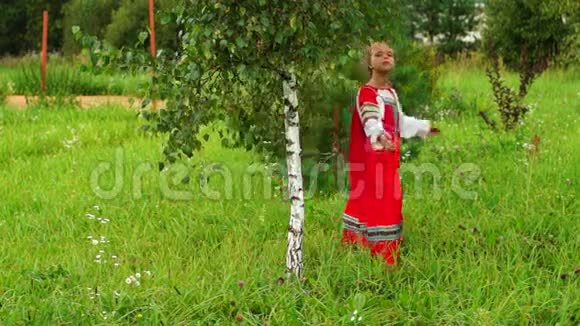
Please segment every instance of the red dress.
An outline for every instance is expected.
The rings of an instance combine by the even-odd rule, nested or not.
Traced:
[[[357,96],[357,107],[353,110],[349,154],[349,198],[343,216],[342,241],[351,244],[357,244],[369,248],[373,256],[377,255],[382,256],[387,264],[396,264],[399,258],[399,245],[402,238],[402,194],[399,174],[400,160],[400,142],[398,101],[392,101],[396,96],[394,90],[389,88],[379,89],[369,85],[364,85]],[[362,106],[378,108],[382,107],[382,122],[383,130],[391,135],[395,147],[395,151],[379,150],[371,148],[371,139],[366,135],[361,116],[361,110]],[[384,97],[378,93],[385,94],[392,94],[392,97]]]

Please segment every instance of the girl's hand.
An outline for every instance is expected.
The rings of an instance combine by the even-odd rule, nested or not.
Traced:
[[[439,135],[440,131],[438,128],[432,127],[431,127],[429,132],[428,135],[429,136],[434,136]]]
[[[395,150],[395,146],[394,146],[391,135],[387,133],[384,134],[378,137],[378,141],[382,146],[385,149],[390,151],[394,151]]]

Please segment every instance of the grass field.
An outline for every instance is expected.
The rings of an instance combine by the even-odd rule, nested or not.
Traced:
[[[418,158],[403,165],[405,240],[399,271],[386,272],[380,262],[370,258],[368,253],[339,246],[340,217],[346,198],[341,193],[329,198],[310,197],[306,203],[305,282],[283,281],[289,207],[285,198],[264,196],[257,175],[251,197],[244,200],[242,183],[246,170],[258,157],[245,151],[222,149],[216,136],[211,138],[193,162],[220,167],[208,184],[222,196],[221,200],[200,188],[199,169],[194,171],[189,183],[181,183],[184,176],[157,172],[162,139],[139,132],[140,123],[133,113],[118,107],[104,107],[86,111],[32,108],[24,112],[0,107],[0,244],[0,325],[86,324],[175,324],[322,325],[460,324],[467,325],[523,324],[572,325],[580,323],[580,226],[577,200],[580,194],[580,79],[571,72],[551,71],[535,83],[527,100],[535,108],[523,126],[514,133],[491,133],[474,110],[452,119],[448,117],[436,122],[443,134],[424,143]],[[466,99],[486,110],[492,110],[490,89],[482,71],[456,68],[444,74],[442,88],[457,87]],[[422,180],[414,180],[412,167],[431,170]],[[537,154],[530,150],[532,136],[539,135],[540,142]],[[219,174],[231,175],[232,187]]]

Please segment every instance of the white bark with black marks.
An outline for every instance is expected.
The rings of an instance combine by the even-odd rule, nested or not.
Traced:
[[[285,130],[287,159],[288,181],[288,192],[291,205],[291,211],[288,231],[288,241],[286,261],[286,271],[287,275],[293,273],[300,279],[303,273],[303,253],[302,249],[303,239],[304,213],[304,201],[303,180],[301,167],[301,153],[299,125],[298,103],[296,78],[293,73],[288,75],[283,81],[284,108],[285,116]]]

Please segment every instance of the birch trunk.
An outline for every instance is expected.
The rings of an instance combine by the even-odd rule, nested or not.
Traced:
[[[283,81],[283,86],[285,121],[285,130],[287,159],[288,181],[288,192],[291,205],[291,209],[288,233],[288,240],[286,262],[286,271],[287,275],[293,273],[300,279],[303,273],[303,253],[302,249],[303,237],[304,213],[304,203],[303,182],[301,166],[301,150],[299,134],[299,126],[298,101],[295,76],[292,72],[289,77]]]

